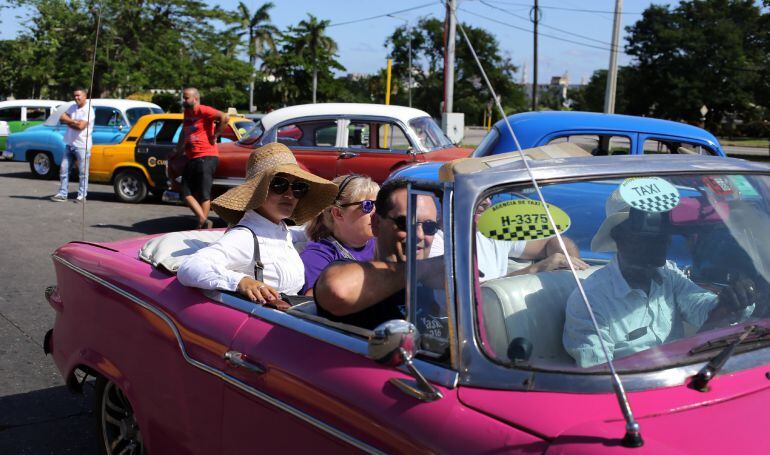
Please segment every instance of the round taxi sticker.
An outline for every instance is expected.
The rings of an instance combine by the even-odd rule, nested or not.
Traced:
[[[524,241],[550,238],[554,236],[555,232],[549,221],[541,202],[528,199],[519,199],[500,202],[488,208],[479,218],[477,223],[478,229],[483,235],[489,238],[499,240],[519,240]],[[570,227],[571,221],[568,215],[561,209],[551,204],[547,205],[554,220],[559,233],[564,233]]]
[[[239,134],[242,136],[246,134],[247,132],[248,131],[244,128],[242,127],[238,129]]]
[[[619,188],[619,194],[622,200],[632,207],[645,212],[662,212],[671,210],[679,204],[680,196],[677,188],[667,181],[659,177],[644,177],[642,178],[630,178],[623,181]]]

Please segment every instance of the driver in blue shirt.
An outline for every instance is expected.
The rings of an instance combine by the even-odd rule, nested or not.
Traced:
[[[607,362],[599,341],[600,335],[611,358],[623,357],[683,337],[683,321],[698,329],[708,322],[736,313],[745,320],[754,309],[755,293],[753,282],[747,279],[740,280],[716,294],[704,289],[687,278],[674,262],[665,260],[671,240],[668,212],[645,212],[629,207],[614,192],[607,202],[607,217],[591,243],[594,251],[617,251],[617,255],[609,264],[586,279],[583,286],[598,324],[599,332],[595,330],[578,289],[574,290],[567,302],[563,340],[564,347],[580,367],[588,367]]]

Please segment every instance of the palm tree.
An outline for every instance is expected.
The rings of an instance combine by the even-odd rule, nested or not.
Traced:
[[[325,35],[325,30],[331,21],[327,20],[320,21],[314,16],[308,13],[308,20],[303,20],[299,22],[298,27],[289,29],[296,34],[296,40],[297,52],[303,54],[309,53],[310,60],[312,63],[312,102],[316,103],[318,60],[320,54],[331,55],[335,54],[337,50],[337,44],[333,39]]]
[[[252,70],[250,79],[249,98],[249,112],[255,111],[254,100],[254,89],[256,73],[256,64],[259,59],[264,59],[265,51],[268,50],[275,51],[276,47],[275,41],[279,34],[278,29],[270,23],[270,17],[269,10],[275,6],[272,2],[264,3],[252,14],[247,6],[243,2],[239,2],[237,12],[240,18],[237,25],[230,29],[230,32],[235,32],[240,38],[244,35],[248,35],[248,49],[249,63]]]

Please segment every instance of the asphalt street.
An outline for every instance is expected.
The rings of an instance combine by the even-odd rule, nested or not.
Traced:
[[[189,229],[195,226],[195,220],[186,207],[151,202],[138,205],[119,203],[113,194],[112,185],[91,185],[86,205],[70,202],[55,202],[48,200],[58,187],[58,181],[32,180],[27,163],[0,161],[0,220],[3,246],[0,250],[0,269],[3,283],[0,289],[0,454],[84,454],[97,453],[91,397],[70,394],[51,358],[43,354],[42,343],[45,332],[53,326],[54,312],[44,298],[44,288],[56,282],[50,255],[57,247],[71,240],[108,241],[139,235]],[[71,183],[70,199],[76,197],[76,184]]]
[[[72,240],[109,241],[140,235],[191,229],[196,222],[186,207],[150,202],[134,205],[117,202],[110,185],[90,185],[87,203],[53,202],[48,199],[58,189],[58,181],[33,180],[26,163],[0,161],[0,221],[3,246],[0,250],[0,269],[3,283],[0,287],[0,454],[96,454],[96,439],[91,396],[72,395],[67,389],[51,358],[44,355],[42,345],[44,334],[53,325],[54,311],[44,299],[44,288],[56,282],[50,256],[57,247]],[[767,159],[767,151],[753,149],[747,151],[756,155],[758,159]],[[76,185],[72,183],[70,197],[74,199]]]

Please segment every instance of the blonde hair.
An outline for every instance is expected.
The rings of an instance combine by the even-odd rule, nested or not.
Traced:
[[[317,242],[324,238],[332,235],[334,222],[331,212],[332,208],[341,204],[359,201],[369,197],[372,194],[376,195],[379,190],[379,185],[367,176],[353,174],[337,176],[333,181],[338,187],[342,187],[332,204],[324,209],[313,219],[308,223],[305,229],[306,234],[309,239]]]

